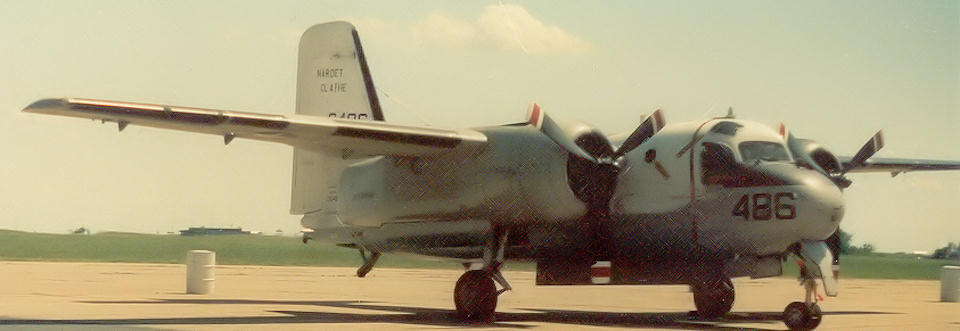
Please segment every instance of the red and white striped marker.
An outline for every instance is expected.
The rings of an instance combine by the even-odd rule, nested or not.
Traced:
[[[651,116],[653,117],[653,126],[651,136],[655,134],[661,130],[665,125],[665,121],[661,109],[657,109]]]
[[[883,130],[879,130],[872,138],[874,152],[878,151],[884,147],[884,143],[882,131]]]
[[[544,114],[536,103],[532,103],[528,112],[528,123],[539,129],[542,127],[543,122],[544,118]]]
[[[596,284],[609,284],[611,280],[611,261],[596,261],[591,267],[591,283]]]
[[[779,134],[781,137],[781,138],[786,140],[789,136],[789,132],[785,124],[781,123],[780,122],[779,129]]]

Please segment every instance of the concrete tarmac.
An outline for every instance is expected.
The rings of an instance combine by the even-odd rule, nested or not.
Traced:
[[[732,313],[722,320],[704,321],[689,317],[688,312],[693,309],[692,297],[686,286],[567,286],[535,287],[533,272],[504,271],[514,290],[500,296],[497,320],[489,324],[469,324],[457,320],[453,311],[452,290],[461,270],[374,269],[365,279],[356,278],[353,268],[241,266],[217,266],[214,294],[185,295],[185,267],[181,265],[94,263],[0,262],[0,329],[179,329],[188,330],[221,329],[431,329],[464,328],[494,329],[507,328],[552,330],[557,329],[596,329],[625,327],[656,330],[714,330],[737,329],[786,330],[778,315],[789,302],[802,299],[802,288],[792,279],[735,280],[737,299]],[[825,314],[820,330],[960,330],[960,303],[939,303],[939,282],[931,281],[840,279],[840,297],[828,297],[820,304]]]

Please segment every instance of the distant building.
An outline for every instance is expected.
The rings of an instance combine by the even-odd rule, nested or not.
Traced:
[[[217,235],[246,235],[251,234],[251,232],[242,230],[243,229],[239,227],[235,228],[218,228],[196,227],[191,227],[186,230],[180,230],[180,236],[194,236]]]

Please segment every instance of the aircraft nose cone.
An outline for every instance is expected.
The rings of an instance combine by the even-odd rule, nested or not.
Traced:
[[[811,173],[804,177],[804,185],[807,197],[811,203],[815,213],[813,221],[817,226],[816,236],[826,238],[835,232],[843,218],[844,212],[844,202],[842,191],[831,181],[818,173]]]
[[[763,166],[762,171],[787,183],[796,188],[798,195],[798,221],[801,225],[799,232],[802,238],[808,240],[824,240],[834,233],[838,228],[844,213],[844,201],[841,189],[832,181],[821,173],[812,170],[785,164],[771,164]]]

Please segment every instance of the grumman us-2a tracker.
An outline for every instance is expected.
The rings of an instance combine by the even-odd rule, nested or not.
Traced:
[[[356,272],[361,278],[370,271],[382,253],[400,251],[453,259],[468,268],[454,286],[456,312],[465,319],[491,319],[499,296],[512,288],[500,271],[506,260],[536,260],[536,285],[630,285],[689,284],[700,318],[718,318],[730,311],[734,297],[733,277],[761,278],[781,275],[781,261],[791,256],[801,263],[805,300],[788,304],[782,318],[791,329],[814,329],[821,321],[816,279],[820,278],[826,295],[838,294],[833,263],[838,259],[837,231],[844,212],[842,190],[850,185],[846,173],[960,169],[960,162],[870,158],[884,144],[880,132],[852,157],[838,157],[814,141],[793,137],[782,124],[778,130],[731,116],[665,126],[662,112],[656,110],[630,134],[608,137],[583,122],[554,120],[535,104],[529,107],[527,122],[454,131],[386,124],[355,27],[343,21],[311,26],[300,39],[296,116],[71,98],[38,100],[23,111],[86,118],[118,124],[120,131],[130,124],[218,135],[228,144],[237,137],[293,145],[292,213],[303,215],[304,241],[315,239],[357,249],[365,262]]]

